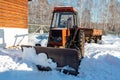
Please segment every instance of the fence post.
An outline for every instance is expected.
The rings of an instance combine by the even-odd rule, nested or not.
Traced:
[[[5,48],[6,46],[4,36],[4,30],[2,29],[0,29],[0,48]]]

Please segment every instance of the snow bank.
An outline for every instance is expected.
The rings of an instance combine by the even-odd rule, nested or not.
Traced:
[[[32,69],[27,66],[28,65],[24,63],[20,64],[15,62],[11,57],[7,56],[0,56],[0,72],[2,72],[12,70],[21,70],[32,71]]]
[[[5,47],[15,46],[18,45],[28,44],[28,38],[27,33],[28,35],[28,29],[26,28],[15,28],[3,27],[4,26],[0,27],[1,30],[3,30],[4,36],[4,43]],[[0,32],[0,34],[1,34],[1,33]],[[23,39],[23,37],[24,37],[24,38]],[[6,45],[5,46],[5,44],[6,44]]]
[[[48,42],[48,40],[44,39],[42,40],[41,40],[40,44],[42,45],[40,46],[46,47]]]
[[[58,66],[57,65],[56,63],[51,60],[53,59],[48,58],[46,54],[44,53],[39,53],[37,56],[35,49],[32,47],[26,48],[28,47],[23,47],[23,56],[24,60],[27,60],[35,64],[36,65],[40,65],[44,67],[51,67],[49,68],[54,69]]]
[[[119,80],[120,71],[119,66],[120,68],[120,38],[116,36],[112,36],[108,35],[110,36],[103,36],[103,43],[101,44],[97,44],[93,43],[87,44],[86,42],[85,47],[85,57],[82,62],[81,65],[81,67],[80,72],[82,73],[81,76],[86,79],[89,80],[95,79],[96,80]]]
[[[46,72],[47,71],[37,71],[35,67],[32,65],[41,64],[44,66],[51,66],[54,68],[56,67],[56,63],[55,63],[50,59],[45,55],[47,54],[42,53],[38,55],[34,54],[35,52],[34,48],[26,48],[22,54],[22,51],[16,50],[8,50],[10,49],[4,50],[0,50],[0,79],[3,80],[120,80],[119,78],[120,74],[120,37],[116,36],[106,35],[108,36],[103,36],[102,40],[102,44],[88,43],[85,44],[85,56],[82,61],[79,67],[79,71],[80,73],[78,76],[66,75],[58,71],[54,70]],[[64,68],[66,68],[65,66]],[[34,62],[31,62],[32,61]]]
[[[107,35],[106,36],[102,36],[103,45],[104,44],[115,44],[116,46],[116,42],[119,47],[120,45],[120,37],[119,36]]]
[[[30,45],[34,45],[33,46],[36,44],[42,44],[40,45],[46,47],[47,46],[48,38],[48,34],[46,33],[42,34],[43,35],[39,34],[30,34],[28,38],[30,39],[28,40]]]

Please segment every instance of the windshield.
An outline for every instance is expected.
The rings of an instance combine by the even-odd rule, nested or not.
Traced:
[[[52,27],[56,27],[63,28],[71,27],[72,28],[76,23],[74,19],[75,19],[75,14],[72,12],[57,12],[53,14],[53,16]]]

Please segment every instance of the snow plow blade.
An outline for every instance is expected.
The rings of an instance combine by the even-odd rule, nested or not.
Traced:
[[[77,50],[73,49],[63,48],[58,48],[48,47],[34,46],[35,49],[37,54],[42,53],[46,53],[48,57],[49,58],[53,59],[53,62],[54,60],[57,64],[57,70],[61,70],[62,68],[66,66],[70,66],[68,67],[75,69],[73,70],[68,70],[66,69],[62,70],[64,73],[69,73],[70,74],[77,75],[78,74],[78,70],[81,58],[80,60],[79,55],[79,54]],[[29,46],[21,46],[24,47],[31,47]],[[38,68],[40,71],[41,69],[39,69],[39,68],[42,68],[38,66]],[[47,69],[49,69],[48,67]]]

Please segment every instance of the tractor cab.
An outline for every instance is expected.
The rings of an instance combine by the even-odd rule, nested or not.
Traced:
[[[70,27],[68,28],[73,28],[73,26],[77,26],[77,14],[76,10],[72,7],[55,7],[53,13],[52,21],[51,26],[51,28],[65,28]]]
[[[68,39],[66,39],[70,34],[70,30],[74,28],[75,27],[77,27],[77,20],[78,22],[77,17],[77,11],[72,7],[55,7],[53,13],[51,24],[49,35],[48,44],[49,47],[56,47],[54,46],[61,47],[59,46],[65,47],[66,41]]]

